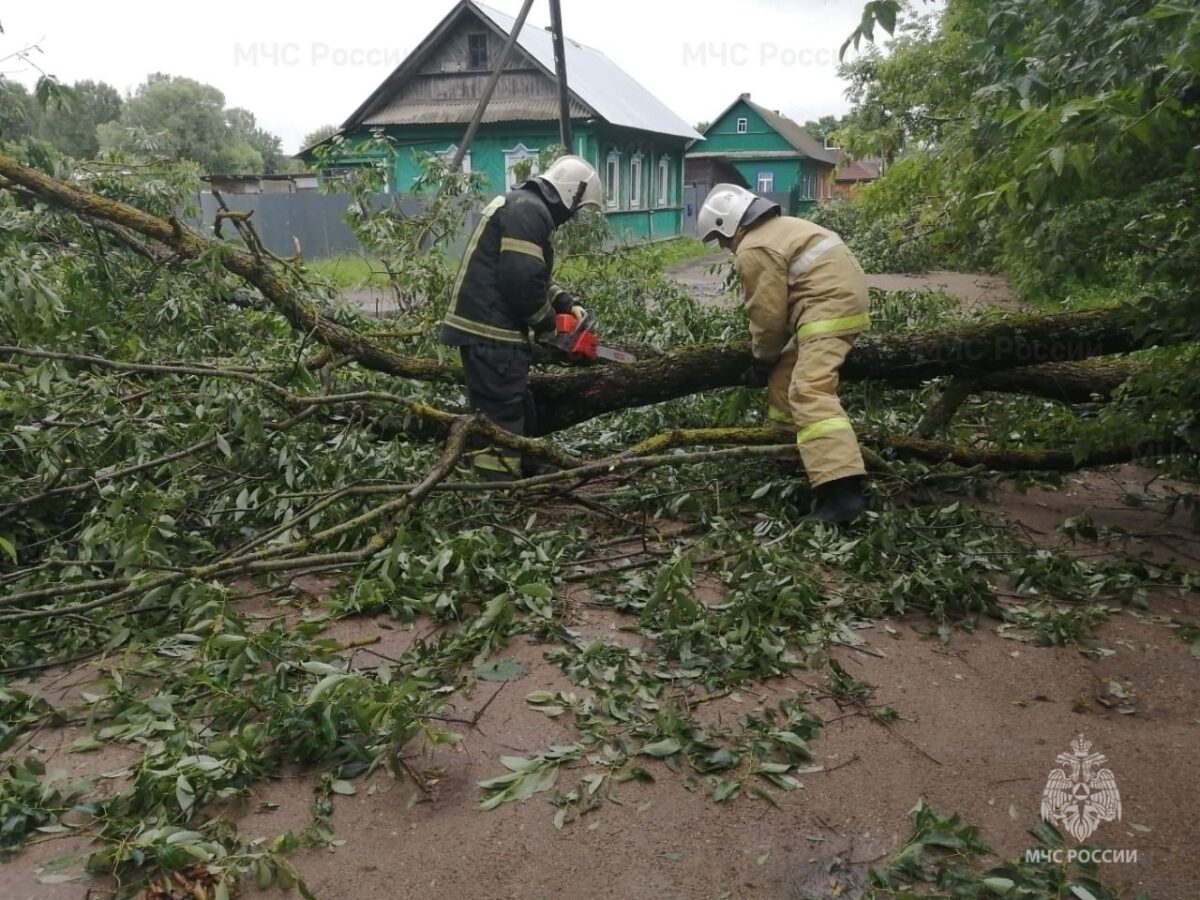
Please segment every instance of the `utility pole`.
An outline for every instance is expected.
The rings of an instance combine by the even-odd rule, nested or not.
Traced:
[[[560,0],[550,0],[551,24],[560,110],[560,129],[561,141],[567,152],[572,153],[572,130],[570,112],[570,103],[565,52],[565,43]]]

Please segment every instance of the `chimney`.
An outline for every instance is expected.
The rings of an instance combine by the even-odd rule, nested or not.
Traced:
[[[740,94],[739,99],[744,100],[750,100],[751,96],[749,92]]]

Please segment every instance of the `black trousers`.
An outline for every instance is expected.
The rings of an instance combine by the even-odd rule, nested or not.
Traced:
[[[536,409],[527,383],[533,353],[528,345],[503,343],[481,343],[459,347],[471,411],[484,415],[501,428],[516,435],[524,435],[536,429]],[[473,463],[481,475],[514,477],[522,474],[522,461],[519,455],[491,447],[474,456]]]

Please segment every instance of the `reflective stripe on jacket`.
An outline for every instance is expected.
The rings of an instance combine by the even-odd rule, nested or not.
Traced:
[[[836,234],[807,220],[793,217],[774,217],[753,228],[741,237],[735,248],[735,270],[745,290],[754,357],[762,362],[775,362],[793,338],[802,343],[816,338],[853,335],[869,328],[867,282],[861,266]]]
[[[527,343],[530,329],[535,332],[553,329],[555,312],[568,312],[572,303],[569,294],[548,284],[555,259],[551,242],[555,226],[549,210],[536,189],[517,189],[491,201],[483,210],[466,249],[453,289],[451,304],[442,324],[441,341],[458,347],[483,342]]]

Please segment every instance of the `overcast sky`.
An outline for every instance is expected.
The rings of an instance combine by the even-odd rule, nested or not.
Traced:
[[[0,58],[27,44],[39,43],[38,63],[65,83],[87,78],[107,81],[125,94],[156,70],[213,84],[225,93],[227,105],[249,108],[265,128],[281,136],[288,153],[298,150],[303,135],[322,124],[340,124],[452,8],[453,0],[403,0],[374,4],[286,4],[221,0],[183,6],[149,0],[26,0],[0,9]],[[755,100],[801,121],[848,109],[836,71],[838,47],[859,21],[863,0],[562,0],[566,35],[603,51],[683,118],[693,124],[715,117],[741,92],[751,92]],[[32,85],[38,73],[9,61],[0,66],[5,75]],[[529,21],[540,28],[549,22],[548,0],[537,0]],[[490,6],[515,16],[521,0],[491,0]]]

